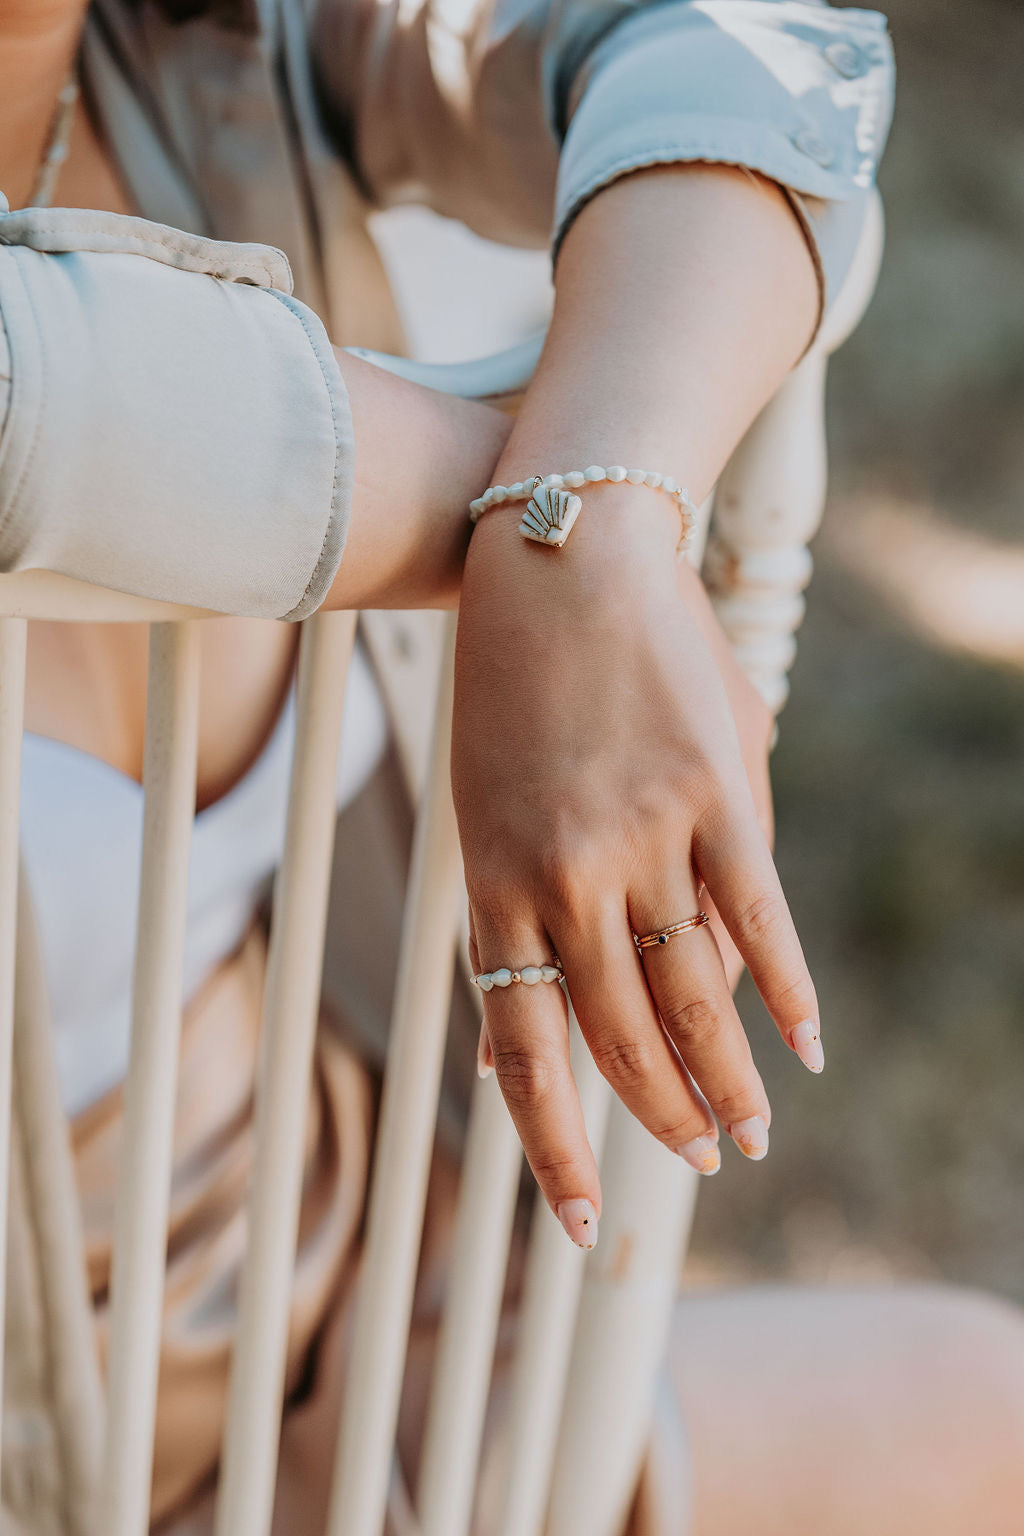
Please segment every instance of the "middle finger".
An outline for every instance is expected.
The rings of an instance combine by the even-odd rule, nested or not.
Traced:
[[[646,979],[665,1030],[723,1126],[747,1157],[757,1161],[767,1153],[770,1112],[767,1096],[731,995],[718,946],[708,924],[672,935],[639,951]],[[633,900],[631,908],[636,934],[646,936],[695,916],[701,910],[693,874],[681,871]]]
[[[644,980],[623,901],[592,905],[582,921],[567,921],[563,911],[561,925],[552,927],[552,936],[560,954],[579,1025],[599,1070],[631,1113],[657,1138],[702,1174],[714,1173],[720,1165],[717,1128],[708,1108],[663,1031]]]

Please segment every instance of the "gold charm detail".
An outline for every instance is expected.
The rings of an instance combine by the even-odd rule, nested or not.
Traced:
[[[519,532],[526,538],[549,546],[560,547],[564,544],[582,508],[582,499],[571,492],[540,486],[533,493],[519,525]]]

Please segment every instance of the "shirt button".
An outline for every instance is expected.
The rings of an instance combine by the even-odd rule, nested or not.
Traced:
[[[867,67],[867,61],[861,50],[848,41],[838,40],[827,45],[824,50],[824,57],[839,74],[847,78],[854,78],[863,74]]]
[[[810,124],[804,124],[791,135],[791,141],[798,150],[824,167],[830,165],[834,158],[833,150]]]

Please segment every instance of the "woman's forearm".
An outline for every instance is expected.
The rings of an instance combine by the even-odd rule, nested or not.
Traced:
[[[408,382],[339,349],[337,354],[351,404],[356,448],[351,520],[344,555],[324,607],[333,608],[452,606],[456,603],[469,534],[468,503],[486,484],[511,430],[511,420],[493,408],[436,392]]]
[[[775,184],[740,168],[702,164],[656,168],[627,176],[600,193],[582,210],[565,239],[557,264],[555,312],[543,358],[496,474],[503,484],[528,474],[583,468],[590,463],[621,463],[671,474],[699,500],[707,494],[739,436],[805,350],[817,312],[817,280],[803,233],[784,195]]]
[[[345,553],[325,607],[438,606],[456,602],[469,531],[465,507],[490,482],[613,460],[656,469],[684,481],[698,498],[706,494],[738,437],[801,353],[809,337],[817,305],[815,273],[801,231],[779,188],[735,167],[690,166],[638,172],[606,189],[579,215],[559,255],[556,308],[542,360],[515,425],[490,408],[416,387],[342,351],[337,352],[354,414],[356,457],[352,518]],[[608,485],[595,494],[607,502],[622,496]]]

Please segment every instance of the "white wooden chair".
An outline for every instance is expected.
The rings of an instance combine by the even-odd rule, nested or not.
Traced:
[[[83,1315],[70,1331],[92,1366],[96,1432],[78,1457],[97,1485],[102,1536],[142,1536],[147,1529],[182,980],[187,861],[195,783],[199,624],[207,615],[32,572],[0,578],[0,1240],[5,1244],[18,894],[18,807],[27,619],[147,620],[151,631],[144,781],[145,815],[131,1055],[125,1098],[124,1164],[117,1202],[107,1380],[101,1384],[83,1286]],[[605,1190],[601,1245],[584,1260],[539,1198],[531,1234],[500,1511],[490,1536],[611,1536],[621,1527],[636,1478],[694,1203],[697,1176],[648,1136],[609,1093],[575,1030],[573,1061]],[[356,615],[320,614],[305,622],[301,639],[296,736],[284,857],[275,888],[257,1103],[257,1149],[241,1310],[217,1507],[217,1536],[267,1536],[282,1402],[289,1290],[299,1209],[304,1120],[319,994],[334,819],[333,794],[344,681]],[[443,670],[427,783],[418,810],[356,1320],[330,1514],[330,1536],[379,1536],[383,1523],[463,893],[449,782],[450,654]],[[858,322],[873,289],[881,248],[881,208],[876,200],[855,265],[823,333],[737,447],[716,489],[704,569],[720,617],[746,670],[774,710],[783,704],[811,565],[806,546],[820,519],[825,487],[823,393],[827,356]],[[493,1076],[474,1089],[452,1269],[428,1416],[416,1515],[419,1536],[464,1536],[469,1529],[481,1431],[522,1154]],[[479,364],[432,368],[379,357],[376,362],[438,387],[489,399],[515,394],[529,376],[537,352],[528,345]]]

